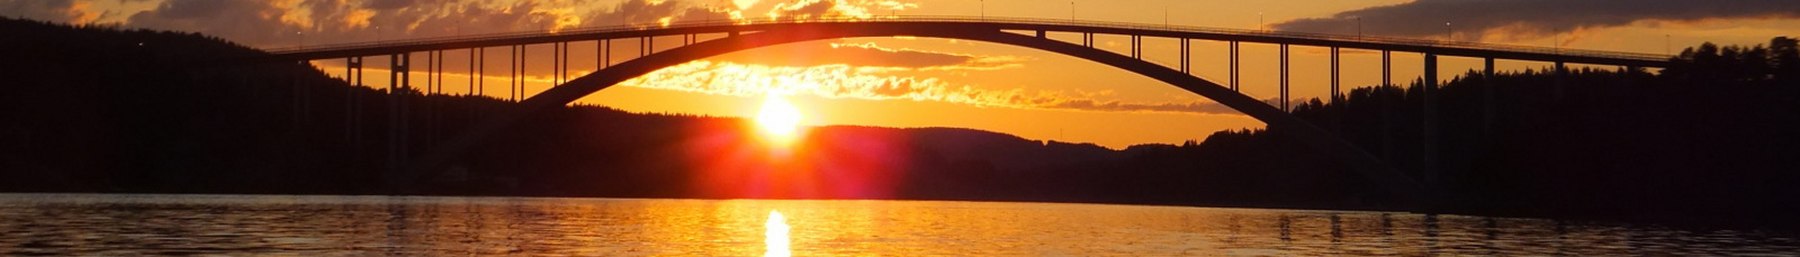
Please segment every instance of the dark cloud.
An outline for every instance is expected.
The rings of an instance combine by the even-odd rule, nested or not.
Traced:
[[[90,15],[86,10],[77,9],[76,2],[72,0],[0,0],[0,15],[8,17],[57,22],[74,23],[84,22],[84,17]]]
[[[226,38],[237,42],[255,45],[277,42],[287,39],[296,39],[296,33],[300,28],[283,24],[277,14],[283,13],[283,8],[271,5],[268,1],[246,0],[169,0],[162,3],[154,10],[136,13],[128,17],[126,24],[133,27],[176,30],[197,32]]]
[[[381,10],[402,8],[411,6],[418,2],[417,0],[371,0],[364,2],[363,6],[366,8]]]
[[[1328,18],[1312,18],[1289,21],[1273,25],[1277,30],[1342,34],[1355,34],[1359,16],[1365,34],[1385,36],[1441,37],[1447,33],[1444,23],[1449,22],[1458,39],[1480,39],[1489,30],[1503,30],[1505,35],[1534,38],[1581,29],[1621,26],[1644,20],[1687,21],[1721,18],[1800,18],[1800,0],[1738,0],[1716,1],[1675,0],[1419,0],[1414,2],[1340,12]]]

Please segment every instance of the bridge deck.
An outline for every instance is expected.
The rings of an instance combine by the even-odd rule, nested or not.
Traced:
[[[377,55],[413,51],[425,51],[557,42],[694,34],[760,31],[798,25],[906,25],[963,27],[980,26],[1003,30],[1065,32],[1129,35],[1223,41],[1231,41],[1425,53],[1442,55],[1520,60],[1648,67],[1666,67],[1670,56],[1641,53],[1526,46],[1478,42],[1254,30],[1176,25],[1053,19],[946,16],[901,16],[869,19],[821,19],[738,22],[730,21],[692,22],[671,24],[667,26],[621,26],[582,28],[557,31],[535,31],[333,44],[306,47],[266,48],[278,59],[322,59]]]

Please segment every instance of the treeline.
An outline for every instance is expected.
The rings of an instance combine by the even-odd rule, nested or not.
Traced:
[[[1778,37],[1765,46],[1723,47],[1707,44],[1686,50],[1658,75],[1639,70],[1576,69],[1561,77],[1553,70],[1530,70],[1487,77],[1473,71],[1452,79],[1434,91],[1436,127],[1436,184],[1446,191],[1446,203],[1436,211],[1482,214],[1754,224],[1800,224],[1787,219],[1800,213],[1800,122],[1800,55],[1792,38]],[[1198,145],[1173,148],[1163,152],[1182,153],[1156,160],[1186,160],[1197,166],[1212,162],[1251,164],[1279,163],[1284,166],[1261,165],[1188,173],[1192,176],[1230,171],[1246,183],[1198,182],[1194,185],[1216,186],[1247,194],[1299,195],[1273,202],[1290,203],[1323,199],[1341,199],[1334,203],[1358,203],[1382,197],[1380,191],[1341,176],[1348,172],[1294,144],[1231,144],[1236,140],[1282,141],[1275,130],[1219,133]],[[1334,132],[1417,178],[1426,178],[1425,159],[1423,83],[1417,80],[1406,87],[1372,87],[1353,90],[1339,103],[1324,103],[1316,99],[1295,108],[1294,114]],[[1205,195],[1172,199],[1200,199],[1204,202],[1234,204],[1248,198]],[[1296,184],[1268,183],[1292,177]],[[1158,170],[1153,164],[1135,170]]]

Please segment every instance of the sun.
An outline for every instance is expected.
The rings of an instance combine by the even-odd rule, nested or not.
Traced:
[[[798,137],[802,116],[799,109],[782,97],[775,95],[770,95],[763,103],[755,120],[759,131],[765,139],[780,144],[786,144]]]

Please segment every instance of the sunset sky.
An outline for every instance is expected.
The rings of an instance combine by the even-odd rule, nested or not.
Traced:
[[[1575,1],[1537,0],[1156,1],[900,0],[447,0],[0,0],[0,15],[79,24],[117,24],[125,27],[202,32],[261,49],[516,31],[557,30],[626,24],[652,27],[667,22],[718,20],[766,20],[770,17],[875,17],[893,15],[952,15],[1094,20],[1234,28],[1460,40],[1536,46],[1664,54],[1704,42],[1745,45],[1764,44],[1770,37],[1800,35],[1800,0],[1712,1],[1672,0],[1609,0]],[[1087,61],[1024,48],[985,43],[927,38],[855,38],[797,43],[741,52],[667,68],[584,98],[582,103],[610,106],[629,111],[753,117],[768,93],[784,95],[800,110],[803,124],[908,127],[961,127],[990,130],[1036,139],[1095,143],[1115,148],[1144,143],[1179,143],[1221,130],[1260,127],[1262,123],[1205,99],[1148,78]],[[1261,100],[1276,96],[1276,45],[1247,44],[1242,57],[1245,92]],[[1291,71],[1296,98],[1322,97],[1327,93],[1325,48],[1296,47]],[[1345,50],[1344,89],[1379,83],[1379,56],[1373,52]],[[1227,71],[1224,42],[1196,41],[1193,62],[1197,76],[1223,83]],[[488,48],[485,95],[506,97],[507,48]],[[550,45],[533,45],[529,49],[530,94],[550,86]],[[469,51],[446,51],[446,87],[450,93],[467,93]],[[571,44],[571,73],[578,76],[596,69],[596,45],[590,41]],[[1146,39],[1146,59],[1172,66],[1178,63],[1175,40]],[[1396,53],[1396,82],[1410,81],[1419,75],[1419,54]],[[1479,66],[1480,59],[1444,58],[1442,79]],[[385,58],[369,58],[368,84],[386,88]],[[636,55],[636,40],[620,40],[612,46],[616,63]],[[1127,37],[1101,35],[1096,43],[1107,50],[1126,53]],[[343,72],[343,60],[323,60],[314,63],[335,77]],[[1500,61],[1503,71],[1542,67],[1548,63]],[[680,38],[657,39],[659,51],[678,46]],[[414,70],[423,70],[423,53],[414,55]],[[1078,36],[1051,34],[1052,38],[1078,42]]]

